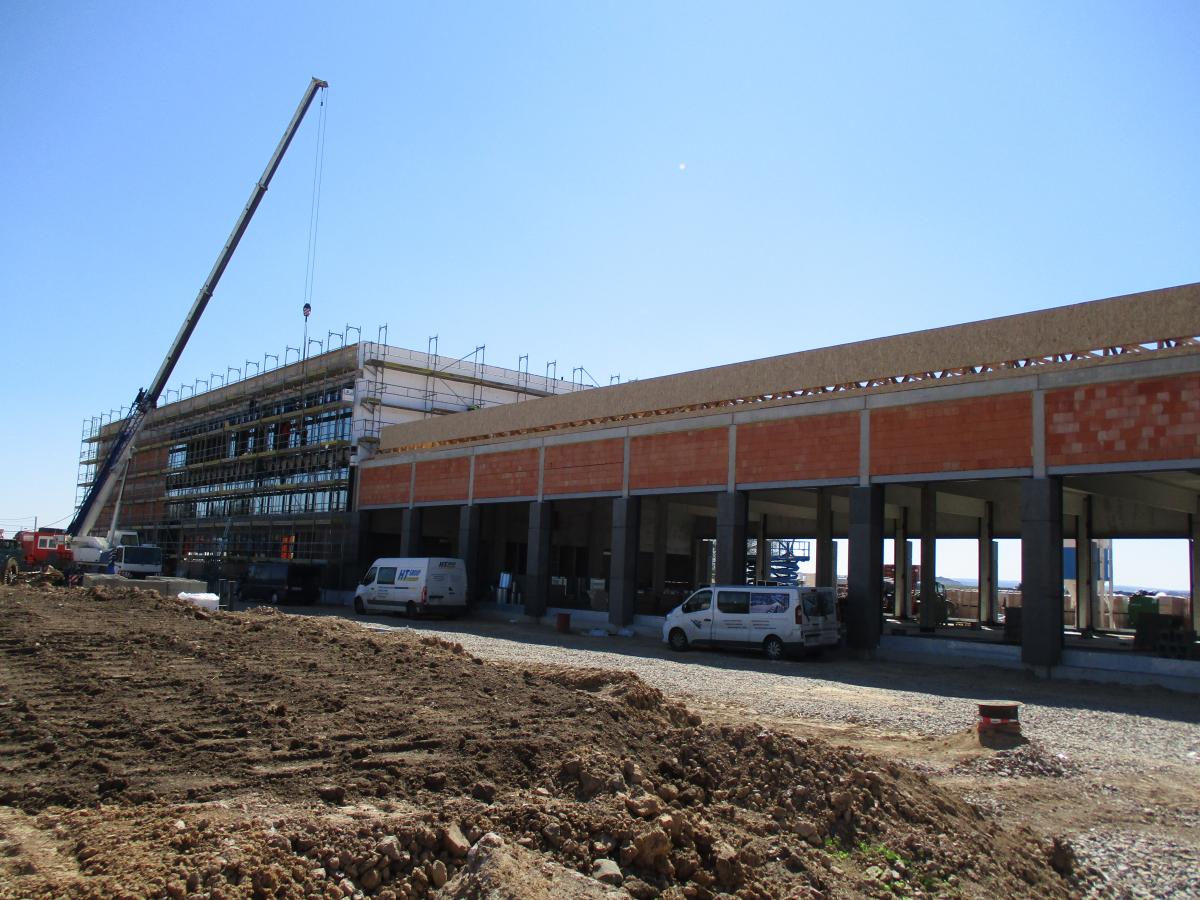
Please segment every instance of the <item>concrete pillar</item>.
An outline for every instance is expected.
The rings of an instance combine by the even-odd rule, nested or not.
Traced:
[[[768,580],[770,571],[769,558],[769,543],[767,537],[767,517],[765,513],[760,515],[757,526],[755,582],[761,584]]]
[[[892,615],[899,617],[904,616],[907,612],[911,587],[910,581],[911,549],[908,537],[908,507],[900,506],[895,523],[893,561],[894,577],[894,591]]]
[[[479,547],[481,512],[480,507],[475,505],[462,505],[459,511],[459,524],[457,542],[457,555],[465,562],[468,588],[468,602],[474,601],[482,596],[479,559]]]
[[[847,638],[850,646],[862,650],[871,650],[878,646],[882,629],[883,527],[883,488],[880,484],[850,488],[849,565],[847,616]]]
[[[981,623],[990,624],[995,622],[996,614],[998,561],[997,556],[998,545],[994,537],[994,509],[992,501],[987,501],[985,505],[984,513],[979,522],[978,571],[978,618]]]
[[[656,604],[659,605],[665,593],[669,506],[666,498],[660,497],[654,501],[654,517],[653,556],[651,577],[652,589]]]
[[[815,573],[815,586],[836,587],[836,546],[833,535],[832,502],[832,494],[828,488],[819,488],[817,492],[817,523]]]
[[[1028,665],[1049,667],[1061,662],[1063,639],[1063,598],[1062,485],[1059,477],[1028,478],[1021,483],[1022,552],[1022,661]]]
[[[624,627],[632,622],[635,611],[637,583],[637,562],[639,547],[640,515],[640,497],[616,498],[612,501],[612,529],[609,602],[609,623],[616,627]]]
[[[1090,494],[1082,497],[1080,514],[1076,517],[1075,554],[1076,570],[1073,574],[1076,584],[1075,599],[1077,615],[1076,625],[1080,630],[1094,629],[1099,621],[1098,599],[1095,582],[1095,564],[1091,531],[1091,514],[1092,500]]]
[[[422,518],[422,508],[407,508],[402,511],[400,546],[401,556],[410,557],[417,557],[421,555]]]
[[[524,608],[526,615],[537,618],[544,616],[548,603],[551,542],[554,514],[552,501],[534,501],[529,503],[529,526],[526,559]]]
[[[746,530],[748,510],[747,495],[737,491],[719,494],[717,498],[716,542],[716,578],[718,584],[746,584]]]
[[[935,630],[940,609],[936,589],[936,491],[931,484],[921,484],[921,582],[919,620],[920,631],[929,632]]]
[[[1190,597],[1192,630],[1200,632],[1200,514],[1193,513],[1190,517],[1190,558],[1191,586]]]

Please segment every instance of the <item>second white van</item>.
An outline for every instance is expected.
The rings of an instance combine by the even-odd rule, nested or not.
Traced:
[[[467,608],[468,588],[465,562],[459,558],[379,558],[372,564],[357,587],[354,598],[354,610],[360,614],[372,611],[402,612],[413,618],[430,612],[453,616]]]
[[[842,637],[834,588],[824,587],[716,585],[699,589],[666,615],[662,631],[663,641],[679,652],[691,646],[761,647],[768,658],[778,659],[790,653],[837,645]]]

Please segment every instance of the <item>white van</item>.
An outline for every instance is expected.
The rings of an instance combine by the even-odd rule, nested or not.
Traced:
[[[379,558],[372,564],[356,589],[353,607],[358,614],[371,611],[404,612],[411,617],[431,612],[453,615],[466,610],[468,591],[465,562],[461,559],[447,558]]]
[[[837,645],[841,637],[835,590],[827,587],[716,585],[698,589],[685,601],[666,615],[662,633],[663,641],[679,652],[692,645],[740,647],[759,646],[770,659],[778,659],[791,652]]]

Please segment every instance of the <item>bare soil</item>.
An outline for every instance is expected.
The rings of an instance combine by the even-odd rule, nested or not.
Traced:
[[[945,785],[881,755],[787,730],[787,723],[717,718],[674,703],[627,672],[489,663],[444,640],[401,633],[377,634],[341,618],[288,616],[272,610],[210,614],[150,592],[24,586],[0,590],[0,897],[341,897],[418,897],[434,894],[466,866],[468,847],[490,831],[546,860],[588,875],[604,871],[634,897],[1067,896],[1081,889],[1069,848],[964,799],[973,777],[969,765]],[[954,759],[969,764],[998,752],[962,735]]]

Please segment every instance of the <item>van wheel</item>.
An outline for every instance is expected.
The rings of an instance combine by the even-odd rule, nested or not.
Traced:
[[[785,653],[785,648],[783,642],[779,637],[772,635],[765,639],[763,645],[763,651],[767,658],[773,660],[778,660],[783,658]]]
[[[682,652],[687,650],[689,646],[688,638],[682,629],[676,628],[669,633],[668,639],[670,647],[677,652]]]
[[[417,606],[414,601],[409,601],[406,606],[406,614],[408,618],[413,619],[417,618],[418,612]]]
[[[358,614],[365,614],[366,610],[362,598],[357,595],[354,599],[354,611]]]

